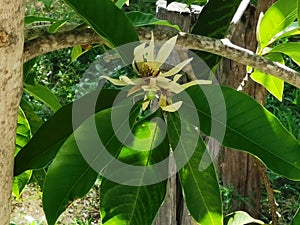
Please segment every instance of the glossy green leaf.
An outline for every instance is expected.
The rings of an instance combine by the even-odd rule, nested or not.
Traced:
[[[117,7],[121,9],[124,5],[125,4],[129,4],[129,0],[118,0],[115,4]]]
[[[151,225],[165,197],[166,192],[167,178],[159,182],[153,180],[154,184],[144,185],[146,175],[146,169],[144,173],[131,173],[126,176],[122,175],[122,182],[127,178],[129,182],[133,180],[137,185],[131,186],[114,182],[107,179],[103,178],[100,189],[100,204],[101,214],[103,218],[101,222],[105,225],[121,224],[141,225]],[[146,120],[141,123],[137,124],[134,129],[135,138],[146,140],[140,145],[135,144],[135,140],[133,140],[133,145],[131,148],[123,146],[117,159],[128,165],[131,165],[139,168],[148,167],[163,160],[168,156],[169,150],[168,142],[166,136],[164,139],[156,148],[152,147],[158,142],[160,134],[162,135],[160,128],[156,122]],[[118,178],[118,173],[122,174],[122,170],[126,170],[126,167],[119,168],[109,164],[109,168]],[[168,163],[166,163],[165,172],[158,170],[153,170],[153,179],[161,173],[168,174]]]
[[[130,12],[126,14],[127,16],[135,27],[151,25],[158,25],[171,27],[179,31],[181,31],[180,27],[178,25],[174,25],[170,23],[170,22],[166,20],[162,20],[158,19],[153,15],[148,13],[144,13],[136,11],[132,12]]]
[[[300,225],[300,208],[298,208],[298,209],[292,220],[291,225]]]
[[[33,85],[25,84],[24,87],[24,91],[27,93],[31,95],[38,100],[39,100],[49,107],[52,111],[56,112],[57,110],[61,108],[61,105],[57,97],[45,86],[38,84]]]
[[[286,130],[276,117],[264,108],[253,99],[245,94],[228,87],[222,86],[221,88],[224,99],[215,97],[220,87],[212,85],[208,86],[201,85],[201,89],[198,85],[191,87],[185,91],[194,99],[200,120],[200,130],[208,136],[212,135],[225,146],[235,149],[245,151],[256,156],[269,168],[275,172],[288,178],[294,180],[300,180],[300,144],[293,135]],[[214,116],[212,118],[210,110],[212,108],[221,113],[226,113],[227,118],[226,131],[224,139],[211,133],[211,121],[213,120],[219,127],[219,129],[224,129],[225,124]],[[226,112],[219,105],[224,103],[225,98]],[[213,103],[211,100],[208,105],[207,99],[213,99]]]
[[[76,146],[76,141],[72,135],[62,146],[51,164],[47,172],[44,184],[43,195],[42,202],[43,200],[43,207],[46,217],[47,221],[49,225],[54,225],[56,221],[59,216],[66,208],[70,203],[76,199],[84,196],[90,189],[95,182],[97,177],[97,173],[87,164],[81,153]]]
[[[260,49],[264,49],[267,46],[274,41],[274,36],[289,26],[293,22],[294,22],[297,16],[297,0],[279,0],[273,4],[267,11],[263,17],[260,23],[258,28],[257,39],[259,43],[260,47]]]
[[[31,137],[31,131],[29,123],[22,109],[22,108],[19,107],[18,114],[18,118],[16,134],[16,144],[15,155],[20,151],[22,147],[23,147],[27,144]]]
[[[266,74],[254,69],[254,71],[251,75],[251,78],[256,82],[262,85],[274,96],[280,101],[282,101],[283,92],[284,88],[284,82],[283,80],[269,74]],[[270,53],[265,56],[265,57],[273,61],[280,62],[278,63],[284,64],[284,60],[280,53]]]
[[[298,23],[299,22],[293,22],[292,24],[283,30],[281,31],[273,37],[274,42],[275,41],[285,37],[287,37],[300,34],[300,27]]]
[[[19,107],[18,114],[18,120],[16,134],[16,144],[15,155],[19,152],[21,148],[25,146],[30,139],[31,137],[31,132],[29,123],[22,109],[22,108]],[[19,198],[22,191],[25,186],[28,182],[31,176],[32,171],[26,171],[19,175],[20,176],[15,176],[13,182],[12,191],[14,195],[18,198]]]
[[[276,46],[269,51],[272,52],[277,52],[282,53],[288,56],[296,63],[300,66],[300,43],[298,42],[287,42],[289,43],[284,43]]]
[[[48,121],[44,123],[24,148],[19,152],[15,158],[15,167],[14,171],[15,175],[17,175],[28,169],[38,169],[43,167],[47,165],[55,156],[58,150],[64,141],[72,134],[73,130],[77,128],[81,123],[91,115],[83,110],[82,113],[81,118],[78,118],[77,125],[76,127],[72,122],[72,115],[73,103],[64,106],[54,114]],[[102,90],[98,98],[96,103],[95,112],[111,107],[115,98],[119,92],[118,90]],[[80,108],[84,109],[95,103],[94,102],[98,95],[98,91],[96,91],[83,97],[75,102]]]
[[[95,169],[98,171],[102,171],[109,161],[105,161],[105,154],[107,149],[112,150],[108,152],[110,156],[116,156],[119,152],[120,147],[122,144],[116,138],[111,122],[112,118],[111,109],[107,109],[99,112],[85,120],[67,139],[62,145],[48,170],[45,180],[43,194],[43,207],[49,225],[55,224],[55,222],[60,215],[72,201],[85,195],[94,183],[98,175]],[[92,165],[102,166],[99,170]]]
[[[220,39],[224,37],[228,29],[229,25],[239,6],[242,0],[226,0],[228,1],[220,0],[210,0],[205,6],[201,12],[195,25],[191,33],[210,37]],[[199,55],[206,63],[211,69],[220,61],[221,57],[215,55],[210,53],[196,51],[197,55]]]
[[[30,129],[33,136],[35,133],[40,127],[43,123],[42,119],[39,118],[34,111],[30,104],[23,98],[22,97],[20,104],[21,107],[29,123],[30,127]]]
[[[168,113],[168,131],[169,141],[172,149],[178,148],[177,151],[182,152],[181,157],[178,159],[187,161],[184,167],[179,171],[180,180],[182,185],[185,201],[190,213],[194,219],[202,225],[218,225],[222,224],[222,204],[218,180],[214,168],[213,163],[203,170],[199,169],[200,162],[203,157],[206,147],[202,140],[202,137],[198,135],[198,143],[191,158],[190,157],[188,152],[190,151],[189,147],[194,145],[190,143],[195,142],[195,141],[191,132],[195,133],[195,130],[191,124],[181,118],[175,113]]]
[[[82,52],[82,47],[79,45],[77,45],[72,48],[71,57],[73,63],[80,55],[81,57],[83,50]]]
[[[25,19],[24,23],[26,24],[24,25],[28,25],[32,23],[39,22],[54,22],[58,20],[51,18],[47,17],[31,16],[26,16]]]
[[[103,0],[99,1],[89,0],[63,0],[68,4],[100,35],[104,37],[109,42],[111,46],[118,46],[139,40],[137,33],[134,28],[127,16],[110,0]]]
[[[48,30],[50,34],[52,34],[56,32],[70,20],[68,19],[62,19],[64,20],[59,20],[55,22],[52,24],[51,25]]]
[[[245,212],[241,211],[238,211],[231,213],[224,218],[224,225],[233,225],[250,224],[264,224],[264,222],[253,218],[250,215]]]
[[[21,193],[24,188],[29,181],[31,177],[32,173],[32,170],[28,170],[21,174],[15,177],[14,177],[13,181],[12,190],[13,195],[18,199],[21,197]]]
[[[300,28],[300,0],[298,0],[298,8],[297,6],[298,13],[297,17],[299,26]]]

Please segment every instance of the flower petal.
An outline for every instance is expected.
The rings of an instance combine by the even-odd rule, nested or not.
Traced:
[[[145,101],[142,105],[142,110],[145,111],[149,105],[150,104],[150,100]]]
[[[166,42],[164,44],[160,49],[155,60],[156,62],[156,68],[159,69],[162,64],[165,63],[166,59],[168,58],[174,47],[176,43],[177,37],[178,37],[177,35],[170,39]]]
[[[127,97],[141,90],[142,89],[140,85],[139,85],[132,87],[129,91],[127,95]]]
[[[193,58],[190,58],[180,63],[174,67],[170,70],[164,73],[160,73],[160,75],[158,76],[165,77],[166,77],[174,75],[181,71],[187,64],[191,62]]]
[[[121,76],[118,78],[122,81],[123,81],[129,85],[135,85],[135,84],[131,79],[126,76]]]
[[[174,76],[173,81],[176,82],[182,77],[182,74],[178,74]]]
[[[183,101],[181,101],[165,106],[161,106],[162,110],[169,112],[176,112],[182,105]]]
[[[114,79],[110,77],[102,75],[101,77],[104,78],[113,84],[117,86],[126,86],[129,84],[125,82],[124,81],[116,79]]]
[[[208,80],[196,80],[189,82],[181,85],[181,86],[183,89],[187,89],[187,88],[195,85],[208,84],[212,84],[212,81]]]

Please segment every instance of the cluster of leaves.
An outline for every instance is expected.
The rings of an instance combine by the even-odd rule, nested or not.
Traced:
[[[104,89],[92,92],[73,102],[62,106],[56,96],[46,87],[35,83],[30,75],[29,70],[25,70],[25,92],[38,98],[55,113],[44,123],[37,120],[31,108],[24,102],[19,114],[18,135],[15,162],[15,193],[19,194],[24,184],[32,177],[37,177],[42,173],[43,199],[43,206],[48,223],[52,225],[72,201],[85,195],[95,182],[98,175],[81,154],[80,144],[87,147],[92,158],[102,157],[106,150],[116,159],[132,166],[150,166],[168,158],[171,149],[180,149],[175,152],[175,162],[179,164],[184,159],[187,163],[178,171],[187,207],[195,221],[201,224],[237,224],[241,222],[248,223],[262,223],[241,212],[236,212],[224,217],[218,181],[212,164],[199,171],[199,165],[203,156],[207,157],[205,144],[195,131],[196,126],[203,134],[214,137],[225,146],[248,152],[258,157],[264,164],[277,173],[293,180],[300,180],[299,141],[281,125],[278,119],[248,96],[230,88],[211,85],[194,86],[187,89],[186,93],[192,100],[199,121],[191,121],[187,118],[178,115],[189,115],[192,109],[186,104],[176,112],[168,113],[157,110],[148,117],[140,113],[140,105],[136,104],[130,113],[129,121],[131,130],[135,136],[131,141],[132,147],[128,147],[118,139],[112,124],[113,103],[120,90],[115,89]],[[146,173],[138,177],[139,186],[129,186],[130,183],[116,183],[103,176],[101,183],[100,207],[103,224],[151,224],[164,200],[167,187],[167,179],[148,186],[145,182]],[[89,25],[113,47],[139,40],[134,27],[152,24],[172,25],[145,14],[136,12],[126,14],[120,9],[127,2],[120,0],[115,5],[111,0],[93,1],[64,0]],[[241,1],[232,0],[225,3],[221,0],[213,0],[205,6],[195,27],[193,33],[219,38],[224,37],[230,21]],[[261,30],[279,10],[282,16],[267,35],[260,31],[259,39],[260,47],[258,52],[262,54],[277,36],[286,29],[293,25],[299,27],[294,21],[297,17],[292,8],[284,7],[286,0],[279,0],[277,4],[271,8],[261,22]],[[211,96],[214,100],[214,107],[220,110],[225,103],[227,120],[225,125],[211,110],[212,105],[208,100]],[[264,54],[284,53],[294,59],[296,52],[285,50],[290,46],[276,46]],[[218,63],[219,58],[208,53],[197,52],[212,69]],[[82,112],[76,122],[72,121],[74,108],[85,109],[95,102],[95,110],[91,112]],[[100,171],[114,169],[113,175],[122,174],[122,168],[114,168],[112,164],[99,160]],[[157,137],[162,136],[163,132],[154,118],[158,117],[165,122],[167,134],[159,144]],[[212,133],[212,123],[216,123],[220,130],[226,131],[223,139]],[[97,134],[104,146],[99,147],[93,138],[94,134],[90,123],[95,123]],[[162,173],[168,174],[167,168],[166,171],[151,171],[154,178]],[[134,146],[136,139],[145,140],[143,145]],[[121,104],[118,109],[121,114],[126,108],[126,104]],[[223,98],[215,98],[218,91],[222,93]],[[294,30],[287,35],[294,35],[296,31]],[[191,146],[195,147],[194,152],[190,150]],[[276,24],[285,24],[279,28]],[[180,93],[176,98],[181,99]],[[223,10],[229,12],[224,15]],[[59,26],[63,24],[59,21]]]

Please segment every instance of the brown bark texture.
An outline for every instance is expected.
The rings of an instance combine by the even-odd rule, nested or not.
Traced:
[[[1,139],[0,154],[0,218],[0,225],[9,225],[11,208],[11,191],[13,176],[13,161],[15,146],[15,141],[17,120],[19,103],[22,92],[22,74],[24,37],[23,33],[24,23],[23,25],[25,7],[23,0],[12,1],[6,0],[1,0],[0,3],[1,7],[0,8],[0,135]]]
[[[259,218],[261,194],[261,178],[263,172],[265,175],[265,167],[257,159],[246,153],[240,152],[225,148],[223,153],[222,160],[223,160],[221,174],[223,185],[227,186],[231,185],[242,198],[233,199],[231,210],[242,210],[246,211],[255,218]],[[266,90],[260,85],[249,78],[246,73],[246,66],[230,60],[224,59],[219,70],[219,77],[222,81],[220,82],[235,88],[241,87],[243,91],[257,100],[260,104],[264,105],[266,94]],[[259,1],[257,8],[250,5],[245,12],[236,27],[234,34],[231,38],[231,42],[237,45],[255,52],[257,46],[256,35],[256,28],[259,14],[266,11],[271,5],[273,1]]]

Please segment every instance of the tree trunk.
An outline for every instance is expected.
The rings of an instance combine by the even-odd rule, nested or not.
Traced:
[[[259,218],[261,194],[261,178],[260,169],[265,167],[256,159],[250,155],[242,152],[238,152],[230,149],[225,148],[223,153],[222,160],[223,160],[221,174],[223,185],[227,186],[231,185],[238,194],[243,198],[233,199],[231,211],[242,210],[246,211],[255,218]],[[223,83],[235,88],[241,87],[243,91],[257,100],[260,104],[264,104],[266,96],[266,91],[263,87],[246,76],[246,67],[243,65],[227,59],[223,59],[223,61],[220,65],[219,74]],[[239,22],[231,39],[232,43],[248,49],[255,52],[257,46],[256,35],[256,28],[259,14],[266,11],[274,1],[259,1],[256,10],[253,6],[249,6]],[[243,87],[241,85],[244,81],[245,83]]]
[[[24,1],[21,0],[17,1],[1,0],[0,15],[0,96],[0,135],[1,139],[0,156],[0,200],[1,204],[0,209],[0,225],[9,225],[11,209],[11,191],[13,176],[13,161],[15,146],[15,141],[17,120],[19,103],[22,92],[22,85],[23,81],[22,76],[23,56],[24,34],[23,36],[24,25],[23,23],[25,10]]]
[[[168,187],[166,197],[164,203],[159,212],[153,224],[156,225],[191,225],[196,224],[189,213],[184,201],[179,177],[177,174],[168,179]],[[189,32],[194,24],[193,24],[196,20],[197,15],[201,12],[202,7],[196,6],[192,6],[192,14],[185,4],[174,2],[167,7],[167,1],[158,0],[157,3],[157,18],[167,20],[174,24],[178,25],[183,32]],[[187,52],[179,51],[180,58],[187,59]],[[176,171],[176,166],[171,162],[169,170]],[[164,27],[157,27],[162,30],[171,30],[174,28]]]

